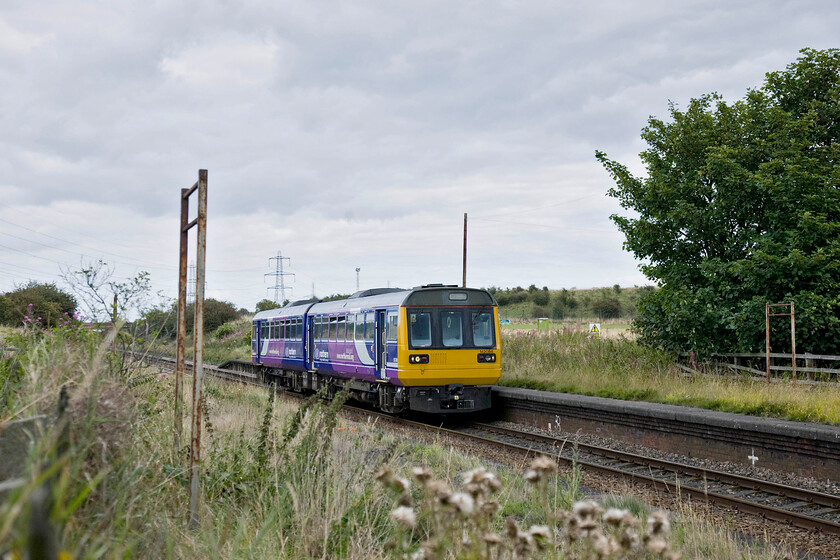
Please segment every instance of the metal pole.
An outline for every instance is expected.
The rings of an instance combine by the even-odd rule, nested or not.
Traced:
[[[177,316],[175,387],[175,429],[174,446],[177,454],[181,446],[181,439],[183,428],[182,422],[183,392],[183,381],[185,365],[186,309],[187,277],[189,195],[190,189],[183,188],[181,192],[180,250]]]
[[[795,318],[794,303],[792,300],[790,305],[791,321],[791,330],[792,352],[792,374],[793,384],[796,384],[797,379],[796,364],[796,351],[795,328]]]
[[[190,462],[190,525],[194,528],[198,526],[199,520],[198,504],[199,494],[199,478],[202,404],[203,400],[203,383],[204,299],[207,207],[207,170],[199,170],[198,193],[198,212],[196,292],[194,323],[194,356],[192,430]]]
[[[467,256],[467,213],[464,213],[464,223],[463,246],[463,274],[462,287],[466,287]]]
[[[766,371],[767,383],[770,383],[770,318],[770,304],[766,302],[765,306],[766,332]]]

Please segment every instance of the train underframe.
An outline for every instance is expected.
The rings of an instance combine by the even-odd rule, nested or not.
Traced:
[[[316,392],[326,387],[330,398],[345,388],[349,390],[351,398],[374,406],[387,413],[396,414],[409,410],[434,414],[460,414],[481,411],[491,407],[491,387],[454,384],[440,386],[408,387],[398,386],[384,382],[373,382],[327,375],[312,371],[305,372],[272,368],[264,368],[263,373],[264,381],[295,392]]]

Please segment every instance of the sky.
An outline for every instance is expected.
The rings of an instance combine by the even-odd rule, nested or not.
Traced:
[[[196,182],[199,169],[208,169],[208,203],[206,296],[253,310],[257,301],[275,296],[277,254],[282,254],[287,298],[323,297],[367,288],[461,283],[464,213],[468,214],[467,285],[477,287],[547,286],[551,289],[649,285],[609,215],[628,215],[607,192],[614,183],[593,156],[598,149],[642,176],[640,132],[650,116],[667,118],[669,101],[685,108],[690,99],[715,91],[731,102],[760,86],[766,72],[785,69],[803,48],[840,47],[840,1],[756,1],[436,1],[353,0],[239,1],[1,0],[0,19],[0,293],[32,281],[64,284],[62,277],[103,259],[118,282],[148,271],[157,305],[177,297],[180,191]],[[189,260],[195,262],[195,228]]]

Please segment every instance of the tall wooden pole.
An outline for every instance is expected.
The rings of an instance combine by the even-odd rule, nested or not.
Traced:
[[[466,287],[467,256],[467,213],[464,213],[464,223],[463,246],[463,274],[462,287]]]

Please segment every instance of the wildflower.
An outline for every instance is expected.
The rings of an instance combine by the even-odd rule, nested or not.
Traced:
[[[434,498],[437,501],[444,504],[449,503],[452,493],[448,486],[445,482],[437,480],[432,480],[426,485],[427,489]]]
[[[511,539],[515,539],[519,532],[519,530],[512,516],[508,516],[506,519],[506,532],[507,536]]]
[[[532,469],[528,469],[523,476],[524,480],[531,484],[535,484],[540,481],[542,477],[538,471]]]
[[[424,485],[431,479],[432,475],[431,471],[426,468],[422,467],[416,467],[412,469],[413,475],[417,481]]]
[[[408,492],[410,488],[409,481],[402,477],[396,476],[393,478],[393,482],[395,489],[400,490],[403,492]]]
[[[655,511],[648,519],[648,533],[652,536],[657,536],[668,537],[670,534],[670,523],[665,513],[660,511]]]
[[[401,506],[395,509],[391,512],[390,517],[399,523],[409,528],[415,527],[416,523],[416,516],[414,511],[411,507]]]
[[[606,511],[603,517],[604,522],[609,525],[614,526],[620,526],[625,518],[625,514],[628,510],[620,510],[616,508],[611,508]]]
[[[528,532],[534,541],[536,545],[540,550],[544,550],[551,539],[551,533],[549,527],[544,525],[540,525],[538,526],[532,526]]]
[[[530,466],[531,469],[535,470],[544,474],[548,474],[556,472],[557,468],[557,465],[555,461],[545,455],[541,455],[533,460]]]
[[[663,553],[667,549],[668,545],[667,541],[662,537],[653,537],[647,541],[646,546],[647,550],[654,554],[659,555]]]
[[[466,516],[471,514],[474,509],[474,500],[469,494],[463,493],[456,493],[449,498],[449,503],[455,507],[461,514]]]
[[[388,465],[383,464],[375,475],[375,479],[383,483],[383,484],[387,484],[391,479],[393,477],[393,473]]]
[[[495,533],[489,532],[482,535],[482,540],[486,543],[491,546],[496,546],[500,545],[503,541],[501,536]]]
[[[600,558],[608,557],[616,553],[619,548],[616,542],[602,534],[597,534],[592,540],[593,548]]]

